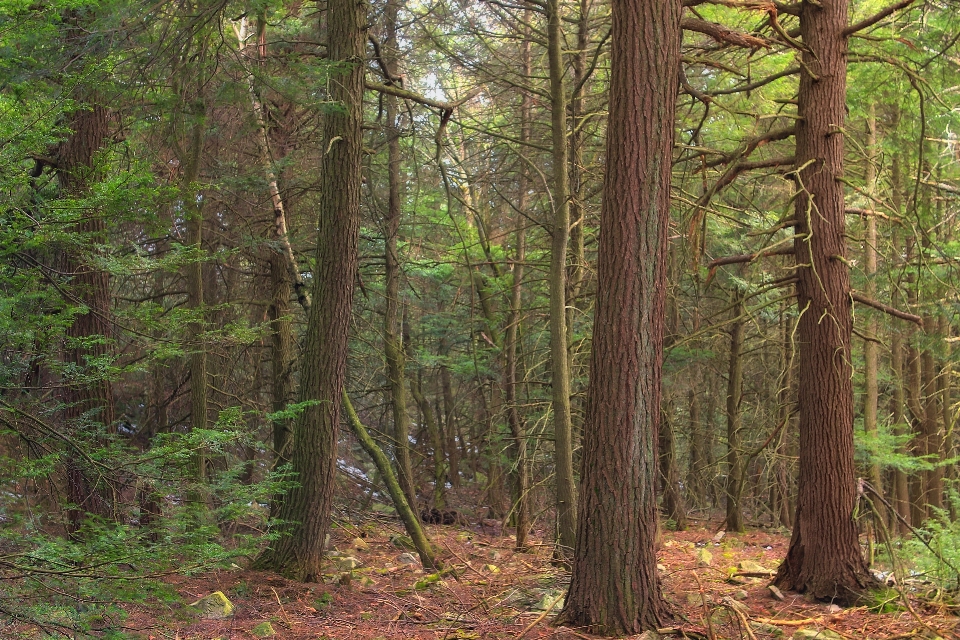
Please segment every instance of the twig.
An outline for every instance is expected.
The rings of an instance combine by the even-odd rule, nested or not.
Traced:
[[[516,637],[518,640],[523,637],[538,624],[552,611],[554,607],[566,594],[561,594],[551,602],[543,613],[541,614],[532,622],[519,634]]]

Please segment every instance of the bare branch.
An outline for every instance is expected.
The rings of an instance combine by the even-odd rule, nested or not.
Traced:
[[[871,307],[900,319],[915,323],[922,329],[924,328],[923,319],[917,315],[908,313],[867,297],[857,292],[851,291],[850,296],[852,300]]]
[[[849,36],[857,32],[870,27],[892,14],[913,4],[917,0],[900,0],[900,1],[884,9],[870,17],[847,27],[843,32],[843,36]]]

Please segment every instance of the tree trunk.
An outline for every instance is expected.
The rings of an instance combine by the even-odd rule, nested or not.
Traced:
[[[112,335],[112,305],[109,274],[98,267],[94,260],[79,252],[67,251],[64,257],[63,272],[72,276],[69,287],[73,297],[82,307],[66,331],[69,345],[63,359],[82,373],[86,371],[92,360],[110,355],[110,339]],[[77,105],[69,117],[70,134],[57,148],[57,174],[60,191],[65,198],[86,198],[97,175],[96,156],[104,146],[108,128],[108,112],[97,93],[79,85],[74,92]],[[102,424],[105,433],[114,430],[115,408],[111,379],[99,373],[83,381],[67,380],[63,395],[62,421],[68,429],[89,434],[96,431],[88,422]],[[68,509],[68,531],[74,535],[81,527],[88,513],[110,518],[113,514],[113,496],[96,480],[102,470],[89,468],[83,459],[69,452],[65,456]],[[85,244],[94,245],[108,241],[103,216],[94,211],[83,216],[72,228]],[[67,40],[74,46],[81,46],[82,31],[77,16],[68,15]]]
[[[800,25],[804,47],[799,90],[796,152],[797,180],[795,253],[799,280],[797,289],[800,317],[798,326],[799,366],[798,394],[800,453],[798,497],[795,524],[788,553],[775,578],[777,586],[842,603],[852,603],[874,582],[861,555],[854,513],[856,490],[853,441],[853,399],[851,357],[852,322],[849,271],[846,256],[844,193],[840,180],[843,170],[843,130],[846,91],[847,7],[846,0],[826,0],[801,4]]]
[[[742,455],[740,406],[742,394],[743,374],[742,352],[744,339],[745,321],[745,309],[741,292],[736,292],[733,309],[734,319],[730,331],[730,344],[728,368],[728,388],[726,398],[727,447],[726,510],[726,530],[740,532],[745,531],[740,503],[743,486],[742,480],[744,476]]]
[[[519,172],[515,237],[516,241],[516,250],[512,273],[509,310],[505,335],[505,400],[508,422],[512,439],[510,447],[513,459],[512,508],[516,534],[515,548],[519,551],[528,551],[527,537],[530,527],[529,498],[530,486],[530,469],[528,461],[526,427],[518,405],[517,395],[518,381],[517,361],[522,311],[522,289],[526,256],[526,218],[528,179],[526,163],[522,163]],[[523,91],[521,99],[521,119],[520,142],[523,146],[529,141],[532,104],[533,100],[529,92]],[[522,60],[524,77],[531,75],[531,43],[528,36],[523,43]],[[529,25],[530,13],[528,9],[524,14],[524,23]],[[529,36],[529,29],[524,35]]]
[[[397,511],[421,559],[422,565],[427,569],[438,569],[442,567],[436,559],[433,547],[424,530],[415,512],[408,503],[388,460],[360,420],[348,396],[344,390],[342,397],[343,408],[348,424],[363,448],[372,459],[385,484]]]
[[[260,568],[271,569],[299,581],[320,580],[324,540],[329,527],[335,475],[342,392],[344,384],[348,337],[358,261],[362,145],[361,141],[365,12],[362,4],[345,0],[329,0],[327,7],[328,57],[341,70],[330,78],[331,98],[340,108],[328,112],[324,117],[317,246],[314,299],[309,312],[299,399],[311,403],[296,420],[291,461],[298,485],[286,494],[280,512],[289,529],[256,562]]]
[[[668,615],[656,567],[657,506],[655,493],[657,476],[657,438],[660,416],[668,229],[675,106],[679,80],[681,3],[677,0],[614,0],[612,7],[610,109],[598,255],[596,313],[583,446],[583,472],[576,547],[569,591],[559,620],[564,624],[610,635],[634,634],[661,626]]]
[[[408,416],[405,377],[405,360],[400,329],[400,267],[398,251],[398,236],[402,213],[400,188],[401,180],[400,132],[398,126],[398,98],[384,95],[388,156],[388,199],[383,231],[385,242],[385,287],[384,348],[393,419],[394,454],[400,485],[412,508],[417,509],[417,496],[410,453],[409,439],[410,421]],[[397,29],[398,7],[397,2],[391,1],[386,4],[384,16],[386,33],[383,43],[383,53],[387,73],[392,77],[398,76],[397,49]]]
[[[864,432],[875,440],[878,430],[877,420],[879,403],[878,369],[879,371],[878,343],[872,340],[866,340],[864,344],[864,360],[865,386],[863,414],[864,418]],[[877,236],[876,215],[867,215],[866,220],[866,231],[864,243],[866,286],[865,293],[871,299],[877,298]],[[868,120],[866,185],[868,194],[876,195],[877,177],[876,164],[878,160],[875,103],[870,102]],[[875,491],[882,497],[884,492],[880,466],[876,461],[869,466],[869,480]],[[879,325],[875,312],[869,311],[868,333],[871,338],[878,337]],[[882,525],[886,526],[886,508],[880,499],[873,499],[874,504],[880,515]],[[873,201],[872,197],[867,205],[873,214]]]
[[[667,411],[662,411],[659,433],[659,452],[660,478],[662,485],[662,507],[665,516],[674,523],[675,531],[684,531],[687,527],[687,523],[685,509],[680,491],[679,473],[676,458],[676,450],[673,426],[668,418]]]
[[[565,71],[562,54],[563,48],[559,0],[548,0],[548,46],[552,132],[553,191],[552,198],[553,214],[550,277],[550,336],[552,403],[554,421],[556,498],[559,557],[568,557],[574,546],[576,530],[576,490],[574,484],[572,426],[570,395],[570,373],[568,357],[566,306],[566,257],[568,245],[570,220],[570,207],[567,129],[566,125],[567,105],[563,76]]]
[[[423,420],[426,424],[432,447],[434,490],[432,506],[441,510],[445,505],[445,487],[446,471],[443,458],[443,443],[441,431],[432,407],[425,397],[422,391],[420,375],[411,377],[410,383],[411,393],[423,416]],[[410,505],[416,508],[416,502]]]

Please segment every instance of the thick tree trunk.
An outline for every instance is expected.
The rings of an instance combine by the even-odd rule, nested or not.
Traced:
[[[851,357],[852,322],[849,272],[846,254],[844,195],[840,179],[843,168],[843,129],[845,113],[847,39],[843,32],[847,25],[847,1],[824,0],[801,4],[800,27],[805,48],[800,81],[796,149],[796,254],[800,319],[798,324],[799,364],[798,396],[800,453],[797,512],[790,547],[776,577],[777,586],[848,604],[874,583],[861,554],[854,514],[856,491],[853,440],[853,399]]]
[[[566,299],[566,267],[570,220],[570,204],[567,129],[566,125],[567,103],[563,77],[565,70],[562,53],[563,48],[559,0],[549,0],[548,5],[548,46],[552,132],[553,189],[552,198],[553,214],[550,277],[550,337],[552,404],[554,421],[556,501],[558,536],[558,555],[568,558],[574,546],[576,530],[576,495],[573,464],[573,440],[570,395],[570,373],[568,357]]]
[[[68,251],[64,257],[63,272],[71,276],[70,293],[84,308],[65,331],[71,345],[64,354],[64,360],[78,371],[86,371],[90,360],[109,355],[112,332],[112,304],[108,274],[82,253]],[[82,86],[76,90],[77,108],[70,116],[71,133],[57,148],[57,175],[62,196],[69,198],[85,198],[97,176],[96,155],[104,147],[108,126],[108,113],[96,93],[88,94]],[[114,429],[115,409],[111,379],[95,374],[89,381],[68,381],[64,389],[62,419],[69,430],[93,432],[90,422],[102,424],[105,432]],[[65,459],[68,508],[68,528],[72,535],[79,530],[88,513],[110,518],[113,514],[112,488],[99,485],[96,478],[102,470],[89,468],[85,461],[71,453],[67,453]],[[83,217],[72,229],[85,243],[98,244],[107,242],[104,219],[97,212]],[[72,41],[80,38],[78,26],[70,26],[68,40]]]
[[[595,325],[583,445],[583,472],[577,538],[570,588],[559,619],[562,623],[605,634],[634,634],[661,626],[668,615],[656,568],[657,507],[655,494],[657,475],[657,436],[660,418],[667,247],[675,106],[679,80],[681,3],[677,0],[613,0],[612,9],[610,109],[598,259]]]
[[[329,0],[327,5],[328,57],[341,70],[330,78],[331,98],[340,107],[327,113],[324,119],[324,131],[314,296],[315,302],[310,308],[300,385],[299,400],[313,402],[297,419],[294,430],[294,446],[291,460],[298,484],[284,498],[280,513],[283,520],[291,524],[285,535],[258,559],[257,566],[274,570],[300,582],[320,580],[324,540],[329,527],[334,485],[342,392],[344,385],[348,337],[358,261],[362,145],[361,141],[362,103],[364,80],[364,29],[366,22],[364,5],[346,0]]]

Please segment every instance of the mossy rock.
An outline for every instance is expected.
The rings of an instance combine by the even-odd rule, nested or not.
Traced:
[[[274,637],[276,633],[270,622],[264,621],[251,629],[252,634],[260,638]]]
[[[224,619],[233,615],[235,611],[235,607],[222,591],[216,591],[204,597],[189,605],[191,609],[197,611],[203,618],[210,619]]]

